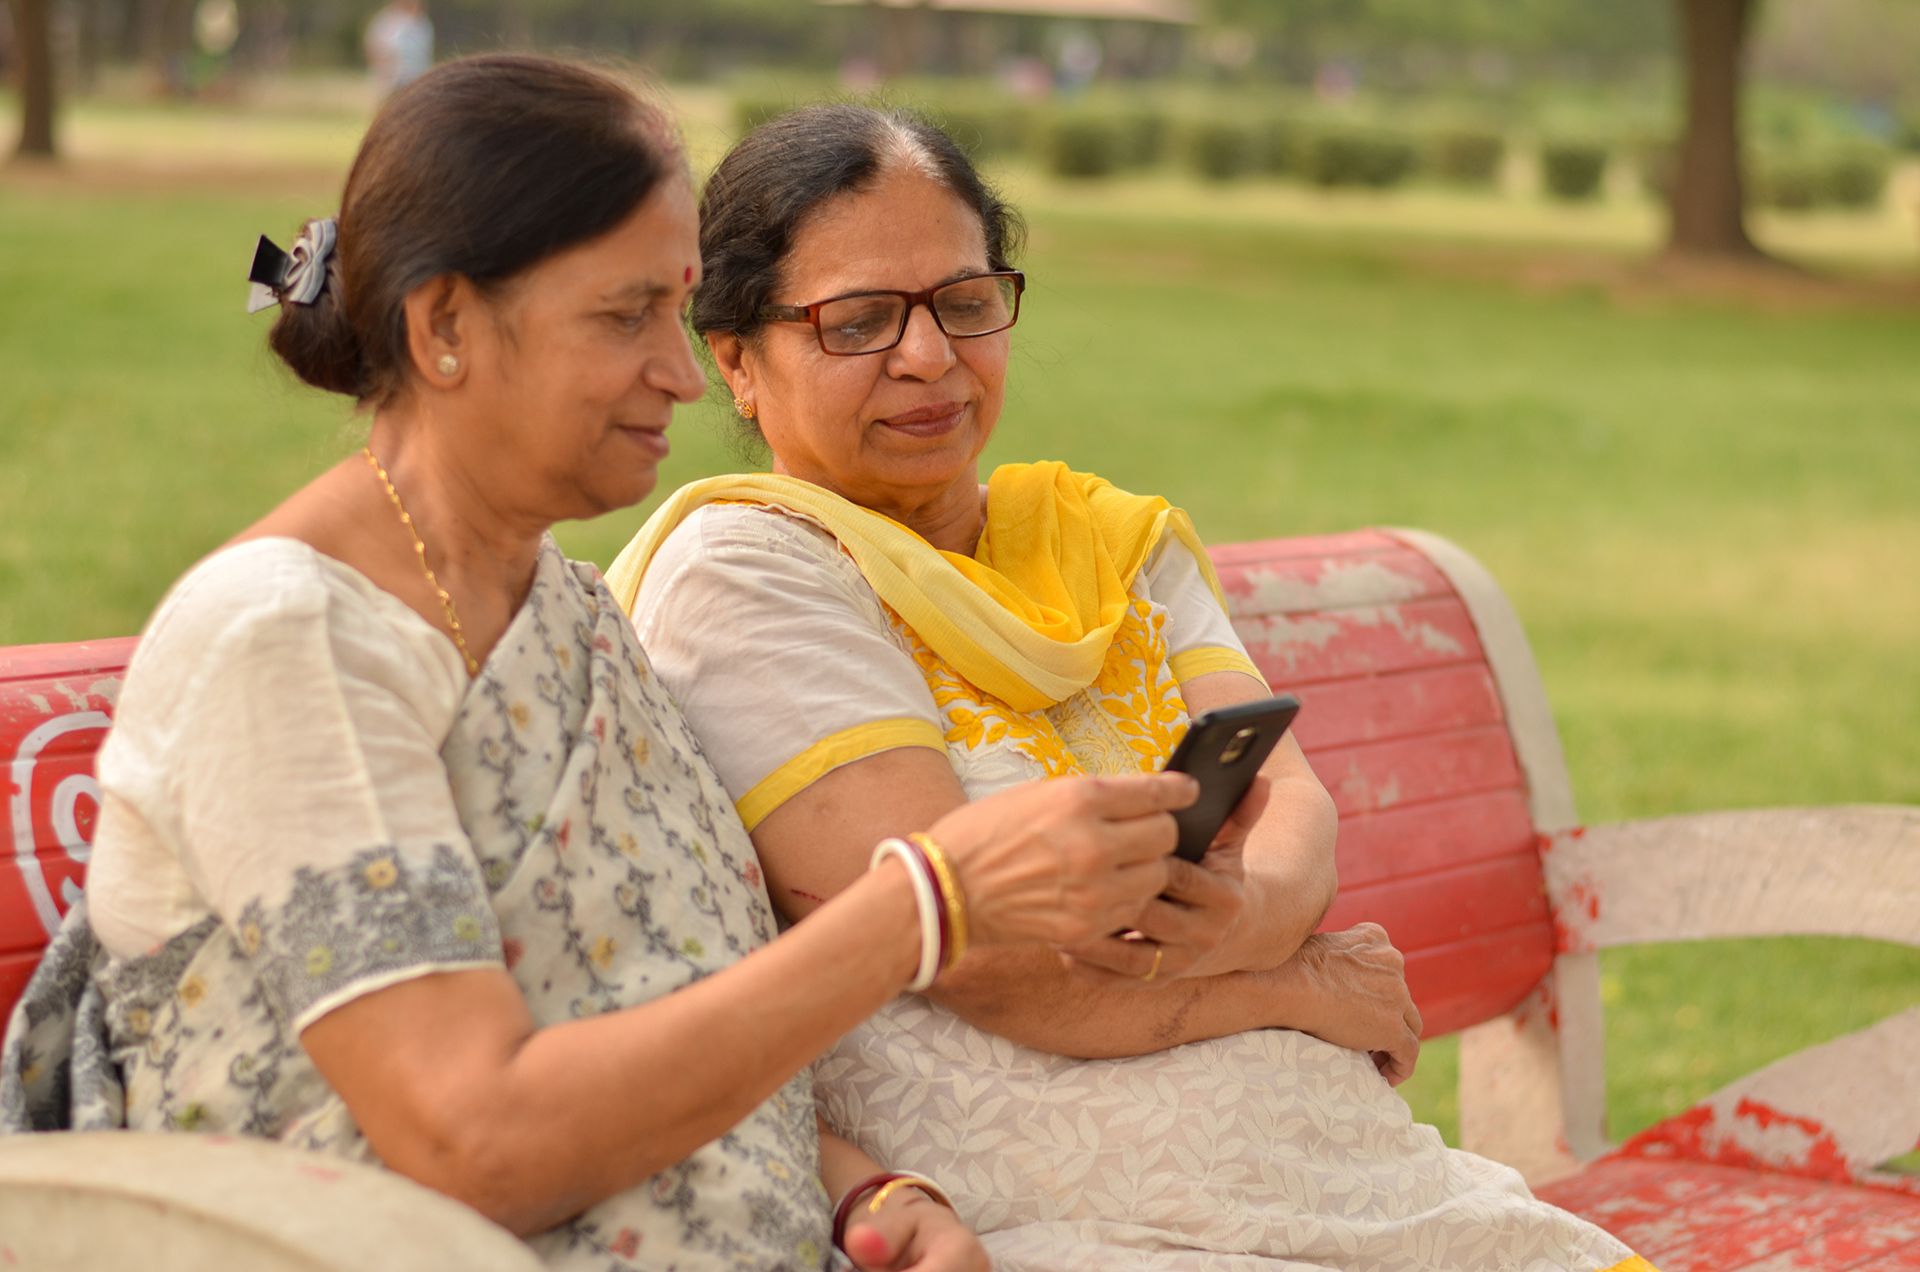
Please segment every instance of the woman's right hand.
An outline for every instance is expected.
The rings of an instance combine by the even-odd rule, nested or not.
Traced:
[[[1144,907],[1168,885],[1169,858],[1178,838],[1171,812],[1194,802],[1198,784],[1182,773],[1158,773],[1113,778],[1066,778],[1032,782],[962,806],[940,818],[928,831],[950,858],[965,897],[971,936],[976,943],[1043,942],[1063,947],[1079,945],[1131,926]]]
[[[1364,923],[1343,931],[1317,933],[1309,937],[1293,957],[1270,974],[1300,981],[1291,988],[1304,995],[1305,1017],[1279,1022],[1337,1045],[1369,1053],[1390,1085],[1397,1086],[1412,1076],[1420,1048],[1421,1014],[1412,1000],[1405,978],[1405,959],[1378,924]]]

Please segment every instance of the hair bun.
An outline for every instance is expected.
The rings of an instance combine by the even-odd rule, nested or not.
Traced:
[[[268,340],[276,355],[304,382],[319,389],[360,399],[366,395],[366,370],[362,343],[347,318],[339,255],[336,251],[327,262],[326,282],[312,303],[282,303]]]

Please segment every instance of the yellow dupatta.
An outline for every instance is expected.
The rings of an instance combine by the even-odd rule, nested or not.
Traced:
[[[1094,683],[1131,601],[1130,588],[1151,553],[1169,531],[1190,548],[1217,597],[1218,579],[1188,516],[1162,498],[1129,494],[1100,478],[1050,462],[1002,465],[989,476],[986,527],[973,556],[940,550],[896,521],[807,482],[779,475],[743,474],[704,479],[682,488],[651,517],[607,571],[607,581],[621,607],[632,612],[646,568],[668,535],[697,508],[716,501],[746,502],[776,507],[817,523],[836,537],[878,595],[931,649],[974,685],[1021,711],[1037,711],[1064,700]]]

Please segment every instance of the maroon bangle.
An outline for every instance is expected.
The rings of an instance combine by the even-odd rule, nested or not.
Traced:
[[[903,841],[918,860],[926,877],[935,881],[935,893],[938,905],[939,958],[937,966],[942,972],[948,967],[951,948],[951,938],[950,920],[945,897],[938,884],[939,877],[923,847],[910,837]]]
[[[836,1207],[832,1218],[831,1231],[832,1244],[844,1253],[844,1243],[845,1228],[855,1203],[864,1195],[898,1178],[904,1177],[901,1172],[886,1171],[871,1176],[863,1180],[843,1195]]]

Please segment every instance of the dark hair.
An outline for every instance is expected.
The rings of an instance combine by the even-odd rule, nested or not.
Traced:
[[[382,107],[363,140],[346,181],[325,288],[312,305],[283,304],[269,338],[274,351],[308,384],[379,405],[405,384],[410,359],[404,301],[410,291],[436,277],[459,274],[483,289],[498,287],[553,254],[606,232],[625,220],[680,161],[677,141],[665,115],[613,77],[581,66],[536,56],[489,54],[441,64],[398,92]]]
[[[909,112],[855,104],[822,104],[802,108],[762,124],[730,149],[710,178],[702,196],[700,237],[703,277],[690,317],[696,332],[724,331],[747,336],[762,326],[757,314],[771,299],[796,233],[812,212],[837,195],[864,190],[893,165],[906,161],[920,167],[980,215],[990,269],[1010,269],[1026,235],[1023,219],[984,180],[959,146],[942,129]]]

